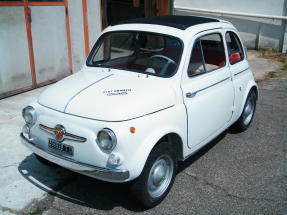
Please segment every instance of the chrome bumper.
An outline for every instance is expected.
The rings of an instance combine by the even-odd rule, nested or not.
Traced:
[[[44,150],[36,146],[35,144],[24,137],[23,133],[20,134],[21,141],[25,146],[38,155],[48,160],[61,166],[76,172],[95,178],[106,181],[113,182],[122,182],[127,181],[130,175],[128,170],[116,169],[110,169],[98,167],[88,164],[73,160],[73,159],[54,154],[50,152]]]

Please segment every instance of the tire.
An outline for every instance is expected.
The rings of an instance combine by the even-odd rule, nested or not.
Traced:
[[[52,167],[58,167],[58,165],[45,159],[34,153],[35,156],[38,161],[47,166]]]
[[[150,208],[155,206],[163,200],[170,190],[173,184],[177,170],[177,161],[176,156],[172,147],[170,143],[162,142],[155,146],[155,147],[151,152],[147,160],[143,170],[141,174],[131,185],[131,191],[133,195],[138,201],[140,204],[146,208]]]
[[[256,107],[256,103],[257,97],[255,91],[256,90],[251,90],[248,95],[242,112],[241,115],[237,121],[231,126],[231,130],[235,132],[242,132],[246,130],[250,125],[253,119]]]

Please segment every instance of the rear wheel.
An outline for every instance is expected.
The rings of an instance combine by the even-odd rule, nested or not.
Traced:
[[[246,130],[250,125],[253,119],[255,111],[256,105],[256,94],[254,90],[251,90],[248,95],[246,101],[241,115],[239,119],[232,125],[231,129],[237,132],[242,132]]]
[[[47,166],[52,167],[57,167],[58,165],[45,159],[38,155],[34,153],[35,156],[38,161]]]
[[[170,143],[163,142],[158,145],[153,149],[148,158],[142,173],[139,178],[132,183],[131,188],[132,193],[139,202],[145,207],[150,208],[160,203],[165,197],[168,193],[173,184],[174,180],[177,170],[177,161],[174,152]]]

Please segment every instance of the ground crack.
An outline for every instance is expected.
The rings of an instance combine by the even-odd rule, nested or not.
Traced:
[[[19,163],[8,164],[10,165],[1,166],[0,168],[5,168],[18,165],[20,163],[18,162]]]

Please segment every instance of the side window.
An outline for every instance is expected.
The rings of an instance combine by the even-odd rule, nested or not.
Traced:
[[[220,34],[216,33],[217,34],[212,34],[204,36],[200,38],[195,42],[189,64],[188,71],[188,75],[189,77],[203,73],[212,71],[225,66],[226,62],[226,60],[223,42],[222,38]]]
[[[242,46],[238,37],[234,32],[227,32],[226,35],[226,40],[228,52],[228,55],[230,64],[234,64],[244,59],[244,54]]]

